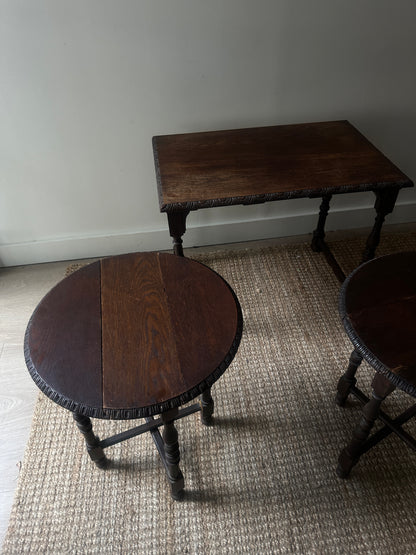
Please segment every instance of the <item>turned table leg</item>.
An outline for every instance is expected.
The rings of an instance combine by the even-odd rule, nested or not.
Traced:
[[[214,403],[213,399],[211,395],[211,389],[209,388],[203,392],[200,398],[201,412],[201,421],[204,425],[208,425],[212,423],[212,418],[214,410]]]
[[[355,350],[351,354],[349,361],[349,365],[346,372],[340,377],[337,387],[337,392],[335,400],[336,404],[340,406],[344,406],[346,400],[350,392],[351,388],[355,385],[356,381],[355,375],[358,368],[362,361],[363,357]]]
[[[89,456],[98,467],[104,469],[108,467],[109,461],[105,455],[100,443],[99,439],[94,433],[92,429],[92,424],[90,418],[75,412],[74,411],[73,416],[79,430],[80,430],[84,437]]]
[[[388,188],[375,191],[376,197],[375,206],[376,216],[373,228],[367,240],[361,262],[362,263],[374,258],[376,250],[380,240],[381,230],[383,224],[386,216],[393,211],[399,190],[400,189],[394,187],[392,188]]]
[[[179,467],[180,458],[180,454],[177,431],[174,425],[174,420],[179,410],[176,408],[161,414],[161,418],[164,425],[162,436],[164,445],[164,450],[167,476],[171,487],[171,494],[173,499],[178,500],[182,499],[184,494],[183,490],[184,486],[184,480],[183,475]]]
[[[353,433],[352,438],[348,446],[342,450],[338,460],[337,475],[342,478],[347,478],[352,468],[358,461],[362,453],[364,445],[379,414],[381,404],[386,397],[395,389],[395,386],[381,374],[376,373],[372,383],[373,390],[371,399],[364,406],[361,418]]]
[[[186,220],[189,210],[181,210],[167,213],[169,229],[170,234],[173,240],[173,254],[180,256],[184,256],[183,251],[182,242],[182,237],[186,230]]]
[[[316,252],[322,252],[338,280],[342,283],[345,279],[345,275],[331,251],[325,240],[325,225],[330,206],[331,194],[327,194],[322,196],[317,227],[314,231],[311,246],[312,250]]]
[[[320,207],[318,222],[317,227],[314,231],[311,246],[313,251],[317,252],[321,252],[323,247],[322,246],[324,241],[325,235],[325,225],[327,216],[329,211],[330,203],[332,196],[331,194],[322,196],[322,201]]]

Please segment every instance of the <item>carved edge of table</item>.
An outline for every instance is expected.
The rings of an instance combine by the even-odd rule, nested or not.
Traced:
[[[372,352],[363,342],[361,338],[357,334],[348,316],[346,306],[345,292],[350,281],[359,270],[365,265],[371,263],[371,260],[357,267],[347,278],[344,282],[341,288],[338,302],[340,316],[345,330],[354,347],[354,349],[362,358],[368,362],[375,371],[385,376],[392,384],[411,396],[416,397],[416,387],[409,383],[399,376],[388,369]]]
[[[254,195],[243,195],[232,197],[225,197],[212,199],[182,202],[163,203],[162,198],[162,189],[160,171],[157,165],[156,170],[156,176],[158,189],[160,212],[169,214],[176,212],[194,211],[201,209],[235,205],[242,205],[261,204],[267,202],[300,198],[319,198],[327,195],[351,193],[383,190],[386,189],[400,189],[414,186],[412,180],[405,180],[397,182],[374,183],[362,184],[354,186],[348,185],[333,187],[323,187],[320,189],[301,189],[283,192],[273,193],[266,193]]]
[[[222,276],[210,268],[225,284],[229,289],[235,301],[237,312],[237,323],[236,334],[228,352],[221,363],[212,373],[199,383],[184,393],[164,402],[146,407],[131,409],[112,409],[88,406],[82,403],[78,403],[58,392],[48,385],[38,373],[31,359],[29,345],[29,337],[30,329],[35,310],[30,319],[25,333],[24,344],[24,353],[26,365],[31,376],[36,385],[46,396],[59,405],[77,414],[94,418],[120,420],[125,420],[150,417],[179,407],[191,401],[210,388],[222,375],[231,363],[236,355],[241,340],[243,329],[243,320],[241,307],[235,292]]]
[[[154,136],[152,141],[160,211],[167,214],[170,235],[173,240],[173,250],[175,255],[184,256],[182,236],[186,233],[186,220],[190,211],[195,211],[199,209],[236,205],[249,205],[281,200],[288,200],[298,198],[322,198],[318,226],[313,234],[312,247],[314,251],[323,253],[338,279],[342,284],[346,276],[333,255],[325,241],[324,227],[329,208],[329,203],[331,195],[371,191],[376,195],[375,209],[377,215],[371,232],[366,243],[361,262],[364,262],[373,258],[380,239],[380,232],[386,215],[393,211],[398,193],[402,188],[413,187],[413,182],[408,178],[397,181],[375,182],[363,183],[355,185],[347,185],[306,189],[305,188],[279,192],[215,198],[182,202],[163,202],[163,190],[158,151],[157,136]]]

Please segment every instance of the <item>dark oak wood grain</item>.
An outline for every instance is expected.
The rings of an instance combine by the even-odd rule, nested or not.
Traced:
[[[320,196],[324,194],[359,191],[391,186],[405,187],[412,186],[412,182],[356,129],[347,121],[329,122],[290,125],[161,136],[154,137],[153,142],[159,191],[160,210],[168,212],[179,209],[193,210],[204,207],[243,203],[248,204],[290,198]]]
[[[212,271],[205,266],[194,261],[186,259],[184,264],[182,258],[164,254],[159,256],[160,267],[166,295],[166,302],[176,347],[177,360],[186,389],[194,388],[210,374],[214,368],[219,368],[232,346],[239,320],[238,309],[234,298],[230,291],[229,286]]]
[[[25,352],[27,364],[33,378],[40,388],[53,398],[62,397],[70,404],[73,399],[77,403],[94,406],[102,406],[101,347],[100,263],[96,262],[63,280],[48,293],[35,309],[27,328],[25,339]]]
[[[108,408],[125,408],[144,407],[163,402],[182,393],[188,389],[182,377],[181,369],[177,355],[175,338],[164,291],[164,285],[160,270],[158,255],[145,253],[138,256],[121,256],[102,260],[102,282],[103,376],[103,407]]]
[[[392,212],[400,188],[413,186],[413,182],[347,121],[325,122],[159,136],[152,138],[159,198],[160,210],[167,213],[169,232],[173,240],[174,254],[183,256],[182,237],[186,230],[186,218],[191,210],[237,204],[254,204],[270,201],[307,197],[322,197],[318,225],[313,235],[312,249],[323,253],[341,283],[346,277],[325,241],[324,229],[332,195],[352,192],[373,191],[376,196],[375,206],[376,218],[362,256],[361,263],[373,258],[380,239],[381,229],[386,216]]]
[[[229,285],[216,273],[200,263],[168,254],[141,253],[111,257],[83,268],[61,282],[40,303],[29,324],[25,338],[27,366],[39,387],[56,402],[84,416],[127,419],[161,413],[190,401],[212,385],[230,364],[237,350],[242,330],[242,316],[238,301]]]

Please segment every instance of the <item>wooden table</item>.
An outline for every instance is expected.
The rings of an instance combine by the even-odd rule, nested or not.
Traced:
[[[71,411],[85,439],[90,456],[99,467],[105,468],[108,462],[102,449],[147,431],[151,432],[165,466],[173,497],[179,499],[183,491],[183,477],[179,467],[179,444],[173,421],[201,409],[202,423],[210,423],[214,405],[209,389],[230,364],[238,348],[242,331],[242,317],[238,300],[229,285],[216,273],[200,263],[168,254],[143,253],[110,257],[84,267],[63,280],[45,296],[32,315],[25,336],[25,357],[30,374],[40,389],[55,402]],[[145,418],[147,423],[102,441],[93,433],[90,417],[110,419]],[[201,403],[179,410],[180,406],[202,394]],[[157,429],[164,424],[163,438]],[[154,414],[161,414],[161,418],[153,419]]]
[[[380,231],[386,215],[393,210],[399,190],[404,187],[410,187],[414,184],[360,133],[347,121],[329,122],[159,136],[153,138],[153,145],[158,187],[160,210],[167,213],[170,234],[173,239],[175,253],[183,256],[182,237],[186,230],[186,218],[190,211],[205,208],[242,204],[254,204],[277,200],[308,197],[322,197],[317,228],[313,235],[312,248],[317,251],[323,251],[341,282],[345,277],[324,240],[325,235],[324,228],[332,195],[353,192],[373,191],[376,196],[375,206],[376,218],[363,254],[363,262],[373,257],[380,238]]]
[[[354,271],[344,282],[340,295],[340,312],[345,329],[354,347],[346,373],[339,379],[336,401],[342,407],[350,393],[364,404],[363,414],[353,434],[351,442],[341,453],[337,471],[339,476],[343,478],[347,477],[360,456],[392,432],[399,436],[411,449],[416,450],[416,440],[401,426],[416,414],[416,403],[394,420],[381,410],[382,401],[397,387],[416,398],[416,252],[402,252],[375,259],[364,264]],[[357,387],[355,375],[359,366],[364,358],[376,371],[372,384],[373,390],[371,400]],[[385,426],[369,437],[373,425],[379,417]]]

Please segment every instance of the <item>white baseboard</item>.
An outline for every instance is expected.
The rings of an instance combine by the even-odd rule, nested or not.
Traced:
[[[0,245],[0,266],[14,266],[64,260],[74,260],[141,251],[166,250],[170,249],[172,244],[166,223],[166,228],[156,230],[97,236],[71,237],[60,239]],[[317,222],[317,214],[309,213],[263,219],[194,227],[190,225],[182,240],[184,248],[237,242],[307,234],[312,232]],[[373,226],[375,213],[373,208],[337,209],[329,213],[326,227],[327,231]],[[416,221],[416,203],[397,204],[393,213],[386,218],[386,223],[396,224]]]

